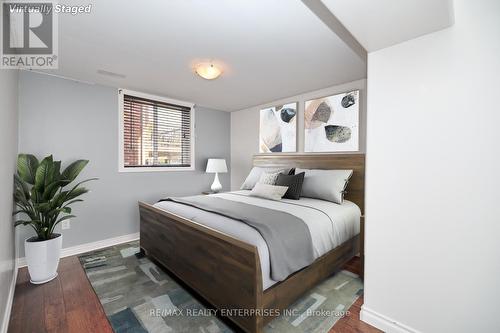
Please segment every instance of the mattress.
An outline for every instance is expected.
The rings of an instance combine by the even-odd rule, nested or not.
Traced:
[[[315,259],[335,248],[356,235],[360,233],[360,220],[361,212],[358,206],[352,202],[345,200],[342,204],[338,204],[322,200],[301,197],[300,200],[283,199],[278,201],[249,196],[250,191],[244,190],[211,195],[222,198],[286,212],[296,216],[304,221],[308,228],[311,235]],[[269,251],[266,243],[258,231],[246,224],[230,218],[171,201],[163,201],[155,204],[154,206],[191,220],[234,237],[257,247],[260,258],[264,290],[278,282],[272,280],[270,274],[270,266]]]

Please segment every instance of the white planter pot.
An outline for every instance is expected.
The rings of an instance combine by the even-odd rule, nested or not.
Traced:
[[[41,284],[50,281],[56,277],[57,277],[57,270],[59,262],[62,244],[62,235],[60,235],[55,238],[44,241],[32,242],[27,239],[25,241],[25,254],[31,283],[36,284]]]

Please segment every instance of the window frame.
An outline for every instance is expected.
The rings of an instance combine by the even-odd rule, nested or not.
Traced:
[[[119,122],[118,131],[118,170],[120,173],[139,172],[153,172],[176,171],[195,171],[195,105],[196,104],[160,96],[124,89],[118,89],[118,118]],[[190,108],[191,129],[190,134],[190,144],[191,148],[190,165],[189,167],[148,166],[138,167],[125,167],[124,162],[124,149],[125,151],[124,142],[124,95],[128,95],[152,100],[156,101],[188,107]]]

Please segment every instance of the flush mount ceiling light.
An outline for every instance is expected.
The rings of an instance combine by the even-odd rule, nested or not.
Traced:
[[[218,67],[214,66],[214,64],[210,63],[202,63],[195,66],[195,72],[201,77],[208,80],[212,80],[217,78],[218,77],[219,77],[222,72]]]

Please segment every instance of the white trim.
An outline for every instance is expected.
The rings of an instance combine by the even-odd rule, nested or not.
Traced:
[[[182,171],[194,171],[195,169],[195,104],[189,102],[181,101],[161,96],[157,96],[125,89],[118,89],[118,119],[119,123],[118,130],[118,171],[125,173],[145,172]],[[191,126],[191,158],[189,167],[147,167],[125,168],[124,165],[124,139],[123,134],[124,130],[123,108],[123,98],[124,94],[140,97],[183,106],[191,108],[190,114]]]
[[[118,144],[118,171],[122,173],[122,169],[124,169],[124,120],[123,109],[124,105],[123,90],[118,89],[117,91],[118,103],[118,120],[119,124],[118,129],[118,137],[119,135]]]
[[[62,258],[79,254],[108,247],[115,245],[132,241],[139,239],[139,233],[133,233],[135,234],[130,234],[107,239],[89,243],[74,246],[61,249],[61,258]],[[18,258],[17,263],[18,268],[27,266],[26,260],[25,256],[21,258]]]
[[[121,91],[125,94],[156,101],[160,101],[165,103],[178,105],[193,108],[195,104],[194,103],[177,100],[169,98],[162,96],[155,95],[124,89],[119,89],[119,91]]]
[[[3,321],[0,330],[1,333],[7,333],[8,328],[10,320],[11,313],[16,285],[18,270],[17,260],[14,260],[14,265],[11,283],[10,284],[9,291],[7,299],[6,306],[3,316]]]
[[[360,320],[373,326],[387,333],[421,333],[420,331],[398,322],[397,321],[386,316],[376,312],[368,308],[364,305],[362,305],[360,313]]]
[[[119,171],[119,172],[124,173],[148,172],[154,172],[175,171],[194,171],[195,169],[194,165],[192,163],[190,167],[141,167],[125,168],[121,166],[123,162],[120,162]]]

